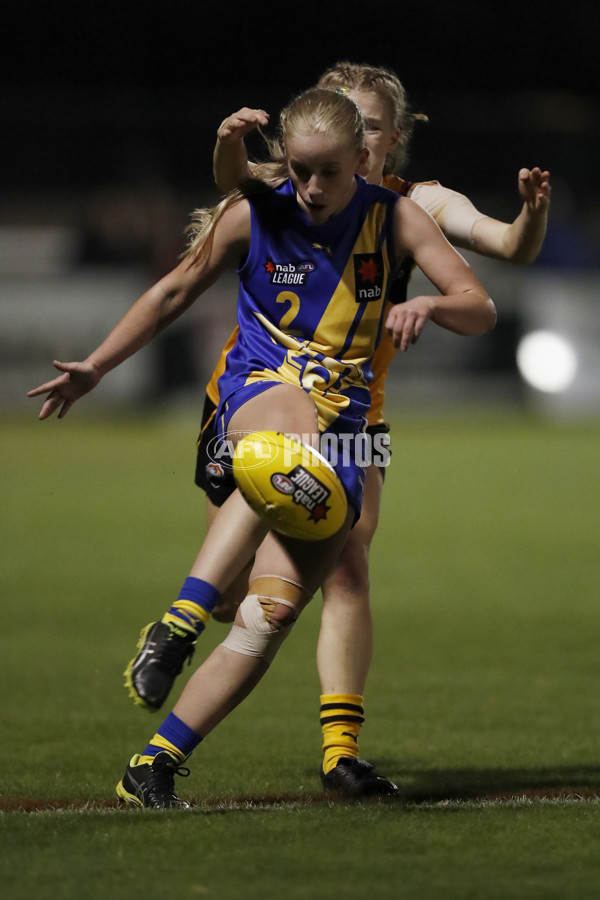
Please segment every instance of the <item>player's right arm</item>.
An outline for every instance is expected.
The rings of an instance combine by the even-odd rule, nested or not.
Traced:
[[[394,213],[394,240],[397,260],[401,260],[406,255],[412,258],[440,293],[436,295],[421,295],[392,306],[385,321],[385,328],[393,337],[394,345],[405,352],[411,343],[415,344],[428,320],[448,330],[460,335],[478,335],[495,327],[496,313],[494,304],[466,261],[451,245],[431,216],[410,198],[398,198]]]
[[[63,418],[74,402],[92,390],[106,374],[146,345],[159,333],[189,308],[197,298],[209,288],[229,265],[234,264],[247,252],[250,240],[250,209],[247,201],[241,201],[227,210],[221,217],[203,254],[185,258],[182,262],[141,296],[130,308],[101,344],[84,361],[63,363],[55,360],[53,364],[62,374],[28,392],[29,398],[47,394],[38,418],[46,419],[60,407],[59,418]]]
[[[223,120],[217,131],[217,139],[213,153],[213,176],[216,184],[223,193],[227,193],[235,188],[242,179],[252,175],[252,165],[249,161],[244,140],[245,135],[257,127],[268,125],[270,115],[261,109],[252,109],[244,107]]]

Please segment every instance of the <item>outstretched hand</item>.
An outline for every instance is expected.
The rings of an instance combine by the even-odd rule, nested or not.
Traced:
[[[81,362],[63,363],[55,360],[53,364],[62,374],[54,379],[28,392],[27,397],[34,397],[44,394],[48,394],[38,417],[41,420],[48,418],[60,407],[59,419],[65,416],[74,402],[94,388],[100,380],[101,376],[93,364],[88,362]]]
[[[542,171],[538,166],[531,169],[523,168],[519,171],[518,182],[519,194],[524,202],[527,203],[532,211],[540,211],[547,210],[550,202],[551,187],[550,186],[550,173],[546,170]]]
[[[217,137],[221,142],[230,143],[241,140],[247,134],[260,125],[265,126],[269,124],[269,114],[261,109],[252,109],[244,107],[229,116],[223,120],[217,131]]]

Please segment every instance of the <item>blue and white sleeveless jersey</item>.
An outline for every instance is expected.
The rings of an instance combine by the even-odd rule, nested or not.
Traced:
[[[220,402],[217,417],[219,432],[224,433],[232,413],[246,400],[275,383],[290,383],[299,386],[311,395],[318,409],[320,430],[359,427],[371,403],[367,386],[371,378],[370,360],[379,341],[389,277],[393,269],[392,212],[398,198],[394,192],[367,183],[357,175],[357,189],[345,210],[322,225],[312,225],[297,203],[294,188],[289,180],[277,189],[249,200],[251,209],[251,238],[249,252],[239,270],[238,319],[239,337],[227,357],[226,367],[218,382]]]

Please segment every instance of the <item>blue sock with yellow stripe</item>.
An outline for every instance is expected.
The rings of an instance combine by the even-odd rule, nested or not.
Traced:
[[[221,596],[220,591],[209,582],[188,575],[177,599],[161,619],[163,623],[176,626],[192,632],[198,635],[203,631],[211,613]]]
[[[147,763],[151,765],[154,758],[160,751],[167,751],[180,762],[184,762],[201,741],[202,737],[171,712],[162,724],[141,755],[138,764]]]

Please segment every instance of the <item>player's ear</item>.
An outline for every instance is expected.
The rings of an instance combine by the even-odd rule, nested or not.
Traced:
[[[359,156],[356,169],[356,173],[364,177],[368,174],[368,162],[369,152],[370,152],[368,148],[364,148],[361,152]]]
[[[389,153],[393,151],[399,143],[401,136],[401,131],[398,127],[391,133],[390,142],[387,151]]]

